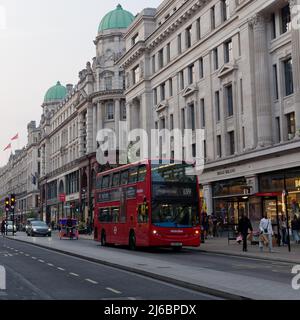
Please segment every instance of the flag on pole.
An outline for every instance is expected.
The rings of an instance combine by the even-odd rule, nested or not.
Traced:
[[[9,149],[11,149],[12,145],[11,147],[11,143],[3,150],[5,151]]]
[[[19,134],[18,133],[10,140],[13,141],[19,139]]]

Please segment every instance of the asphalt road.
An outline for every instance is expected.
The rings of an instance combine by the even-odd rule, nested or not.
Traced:
[[[4,266],[6,270],[6,291],[0,291],[0,299],[9,300],[213,300],[217,298],[208,295],[193,291],[124,271],[90,262],[80,259],[57,253],[27,244],[18,242],[8,239],[0,238],[0,265]]]

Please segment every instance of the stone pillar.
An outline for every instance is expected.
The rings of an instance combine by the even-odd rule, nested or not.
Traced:
[[[260,14],[256,14],[252,20],[254,35],[254,42],[255,84],[256,105],[257,113],[257,125],[258,147],[265,147],[272,144],[272,122],[271,99],[270,91],[268,51],[267,32],[265,17]]]
[[[204,199],[207,209],[207,213],[208,215],[212,215],[213,211],[213,205],[212,190],[212,186],[209,182],[209,184],[204,184],[203,187],[203,191]]]
[[[97,147],[96,141],[97,129],[97,105],[93,105],[93,152],[95,152]]]
[[[291,40],[292,46],[292,50],[293,72],[294,100],[295,109],[296,131],[296,139],[300,139],[300,75],[300,25],[299,18],[300,12],[298,8],[300,8],[300,0],[289,0],[290,5],[292,25],[292,42]]]
[[[98,108],[97,113],[97,127],[98,131],[102,130],[103,128],[103,114],[104,104],[102,102],[98,102],[97,107]]]
[[[79,134],[78,132],[79,140],[79,157],[80,157],[84,156],[85,152],[84,145],[84,138],[85,134],[84,129],[84,114],[82,113],[79,114],[78,126]]]
[[[117,146],[118,148],[119,134],[119,130],[120,114],[120,108],[121,104],[119,99],[115,100],[115,131],[117,142]]]
[[[87,117],[86,121],[87,135],[87,154],[89,154],[93,152],[93,106],[90,104],[87,109]]]

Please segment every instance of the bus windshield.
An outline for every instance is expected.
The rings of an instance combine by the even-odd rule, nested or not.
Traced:
[[[152,203],[152,224],[159,227],[182,227],[180,228],[189,227],[193,227],[199,225],[199,216],[197,212],[197,205],[184,204],[158,203]]]
[[[158,164],[152,163],[152,169],[151,167],[152,175],[152,182],[169,182],[192,183],[196,183],[197,179],[195,174],[194,176],[194,169],[192,165],[186,164],[178,164],[174,163],[168,164]]]

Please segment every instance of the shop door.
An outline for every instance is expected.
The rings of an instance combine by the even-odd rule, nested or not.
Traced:
[[[262,205],[263,211],[263,215],[266,213],[268,217],[268,219],[271,219],[274,233],[277,240],[278,245],[280,245],[280,237],[279,218],[279,208],[277,196],[273,198],[263,198],[263,207]]]

